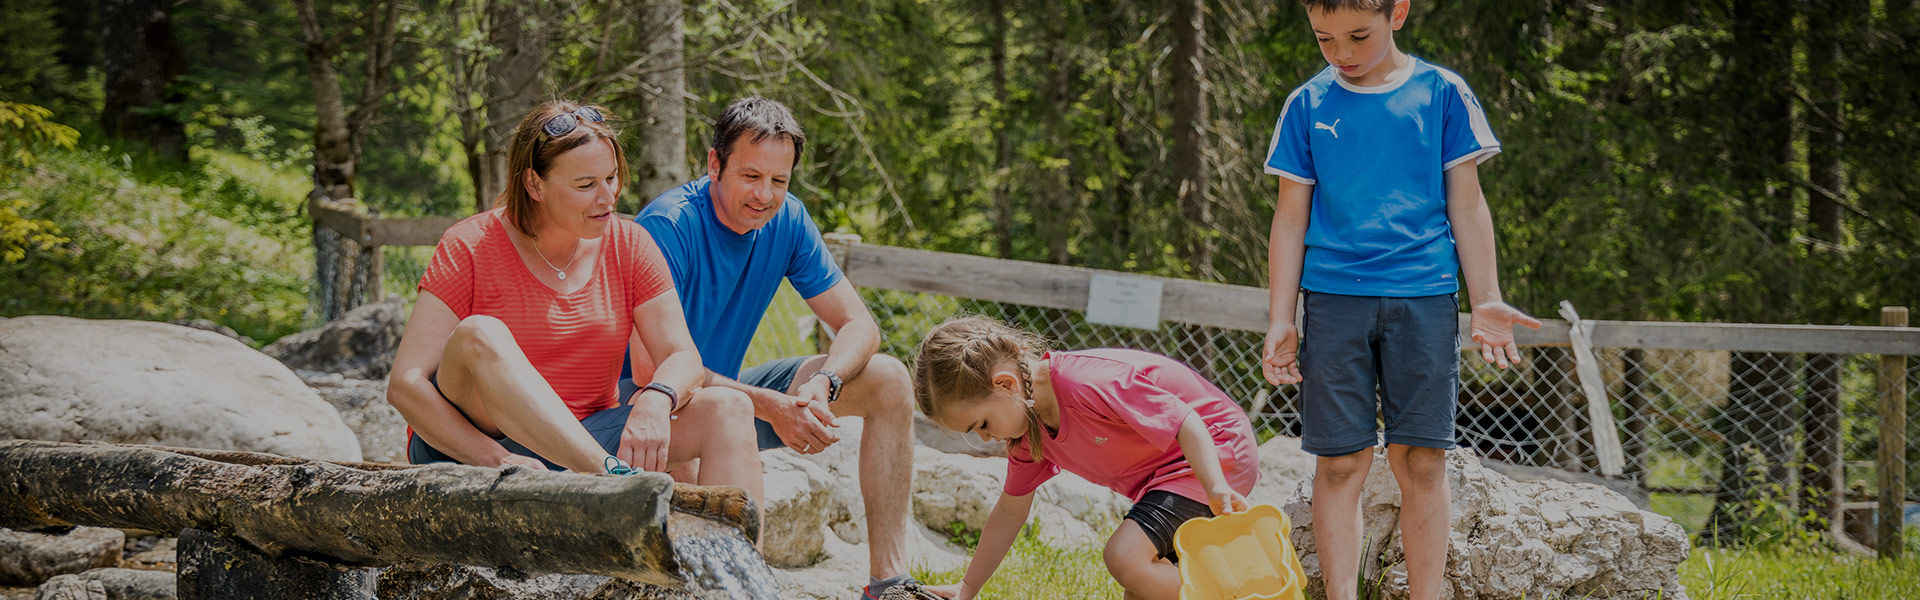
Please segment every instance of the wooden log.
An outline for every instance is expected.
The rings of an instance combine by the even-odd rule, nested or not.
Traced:
[[[13,440],[0,445],[0,527],[26,530],[83,525],[166,531],[201,529],[238,541],[267,557],[310,556],[349,566],[460,564],[510,568],[529,573],[585,573],[615,576],[663,585],[679,585],[678,566],[668,541],[667,516],[676,500],[696,514],[720,519],[751,534],[758,529],[754,509],[734,488],[677,487],[664,473],[619,477],[509,469],[502,470],[447,464],[370,471],[321,462],[283,463],[286,459],[248,455],[226,462],[144,447]]]
[[[230,598],[245,598],[261,600],[356,600],[372,597],[378,570],[372,568],[340,566],[299,556],[272,558],[218,535],[198,529],[185,529],[179,536],[180,563],[176,591],[178,600],[222,600]]]

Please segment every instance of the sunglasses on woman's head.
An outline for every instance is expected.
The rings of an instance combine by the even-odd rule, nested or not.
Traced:
[[[589,122],[598,123],[604,122],[604,115],[597,110],[591,107],[582,106],[574,110],[554,116],[546,121],[541,128],[549,137],[557,137],[569,133],[578,127],[582,119]]]

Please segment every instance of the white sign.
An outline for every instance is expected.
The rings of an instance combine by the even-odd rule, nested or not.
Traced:
[[[1093,274],[1090,283],[1086,319],[1089,323],[1121,326],[1152,330],[1159,330],[1162,283],[1159,279],[1103,274]]]

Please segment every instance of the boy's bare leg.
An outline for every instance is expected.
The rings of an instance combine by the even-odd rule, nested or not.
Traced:
[[[1411,600],[1437,600],[1442,597],[1450,531],[1450,498],[1446,475],[1446,457],[1444,449],[1388,445],[1389,465],[1401,490],[1402,502],[1400,513],[1401,540],[1405,551]]]
[[[1311,504],[1315,545],[1321,561],[1327,600],[1357,600],[1357,585],[1363,540],[1359,500],[1373,457],[1373,446],[1364,450],[1343,456],[1318,458],[1314,478]]]

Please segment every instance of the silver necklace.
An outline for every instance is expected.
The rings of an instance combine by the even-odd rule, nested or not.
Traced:
[[[579,253],[578,251],[584,243],[577,244],[575,251],[567,264],[561,267],[554,267],[549,260],[545,258],[543,252],[538,248],[537,241],[532,242],[537,254],[550,268],[556,269],[556,277],[561,280],[566,279],[566,271],[577,258]]]

